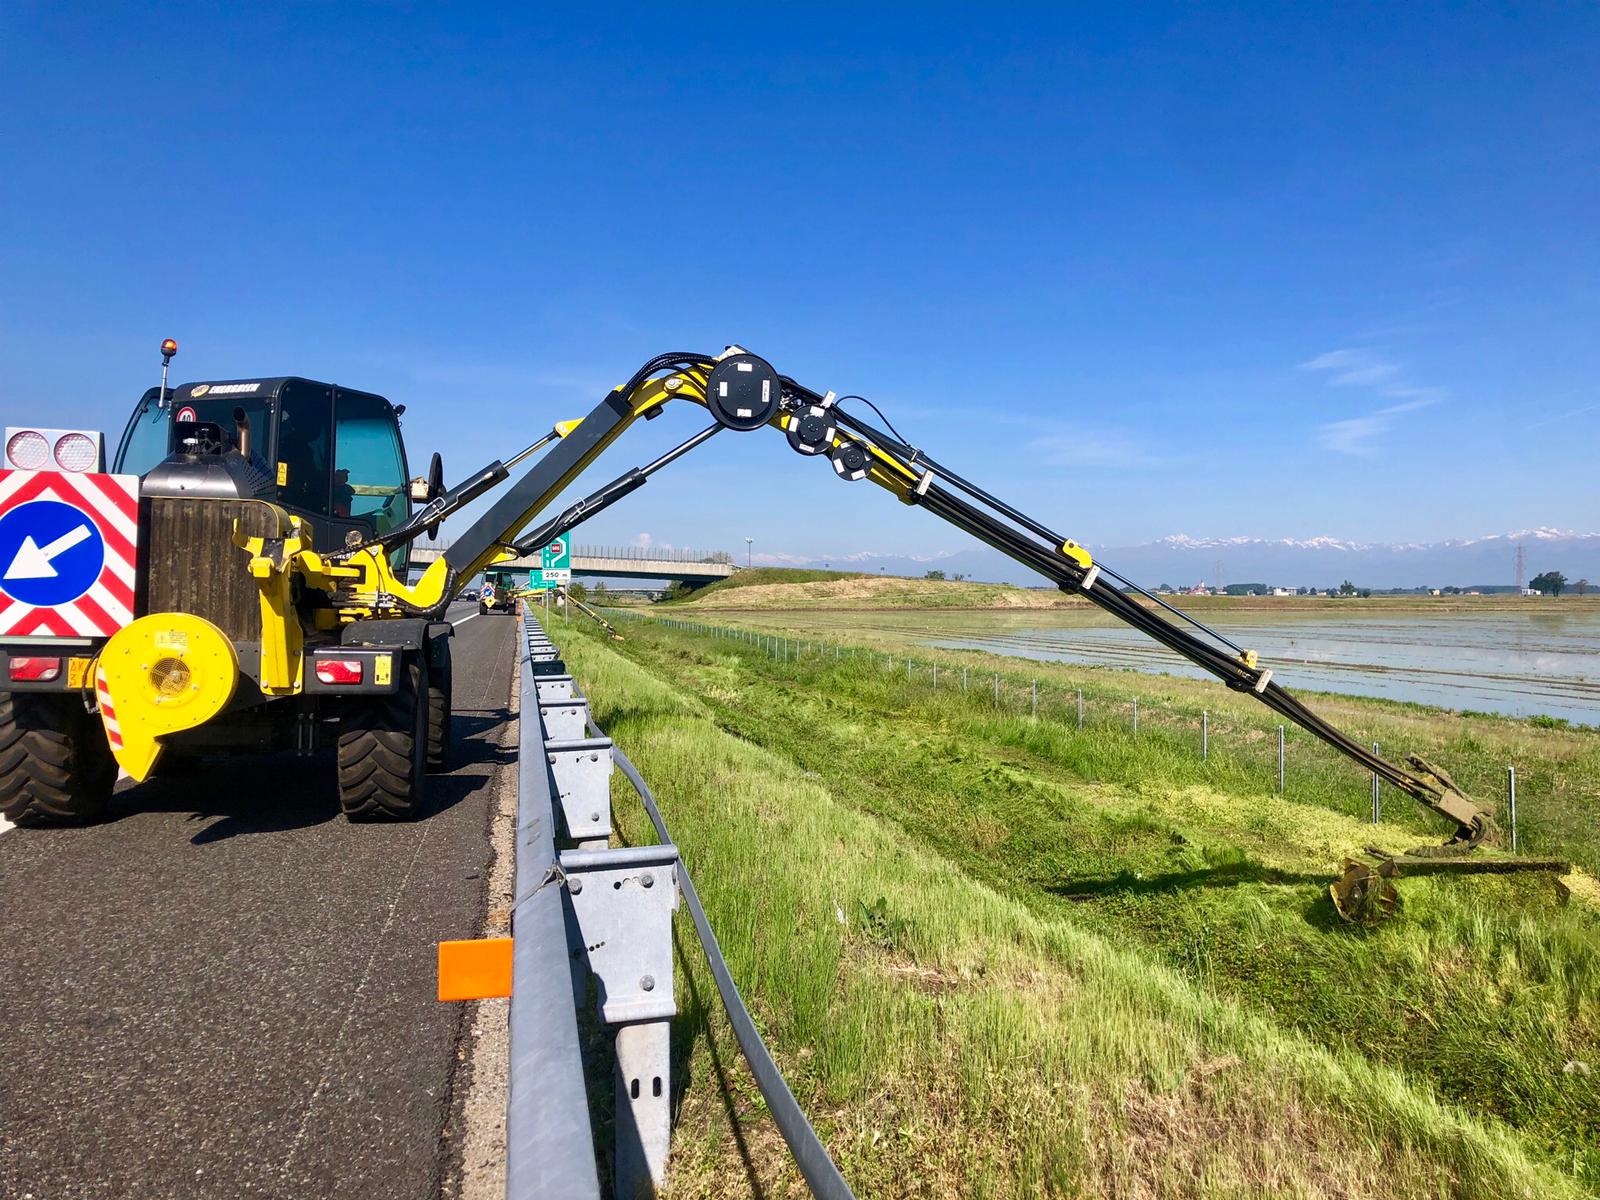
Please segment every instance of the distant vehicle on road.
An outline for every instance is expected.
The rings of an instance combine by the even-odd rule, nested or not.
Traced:
[[[515,612],[515,591],[510,585],[510,581],[500,574],[487,575],[479,593],[478,611],[481,616],[491,611],[509,613]]]

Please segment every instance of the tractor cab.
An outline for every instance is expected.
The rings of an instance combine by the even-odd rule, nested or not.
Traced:
[[[310,520],[320,548],[340,547],[353,530],[366,538],[384,533],[406,521],[412,511],[406,459],[398,419],[403,410],[380,396],[296,377],[187,384],[169,390],[164,401],[158,387],[147,391],[134,411],[119,445],[113,471],[143,476],[143,496],[269,500]]]

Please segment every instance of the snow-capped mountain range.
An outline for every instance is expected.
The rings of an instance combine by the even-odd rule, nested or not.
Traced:
[[[1523,546],[1527,579],[1548,570],[1560,571],[1572,581],[1587,577],[1600,589],[1600,534],[1542,528],[1432,543],[1368,543],[1328,536],[1278,539],[1173,535],[1132,547],[1088,547],[1108,565],[1144,586],[1215,584],[1219,560],[1223,583],[1264,583],[1268,585],[1330,587],[1349,579],[1359,586],[1376,588],[1511,585],[1516,582],[1516,549]],[[920,575],[933,568],[978,579],[1035,584],[1038,578],[987,547],[920,556],[858,552],[824,560],[770,555],[768,565],[810,566],[905,575]]]

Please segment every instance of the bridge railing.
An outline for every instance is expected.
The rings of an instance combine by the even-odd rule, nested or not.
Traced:
[[[574,557],[603,558],[636,561],[733,564],[733,558],[729,553],[721,551],[705,551],[690,549],[631,546],[606,547],[602,546],[573,546]]]
[[[663,547],[573,545],[572,552],[573,558],[608,559],[629,561],[735,565],[732,555],[727,552]],[[412,545],[414,550],[443,553],[454,543],[448,540],[440,541],[419,540]]]

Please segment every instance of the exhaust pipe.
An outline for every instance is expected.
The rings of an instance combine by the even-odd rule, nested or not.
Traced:
[[[250,425],[248,415],[242,407],[235,407],[232,414],[236,429],[239,451],[242,457],[248,460],[250,456]]]

